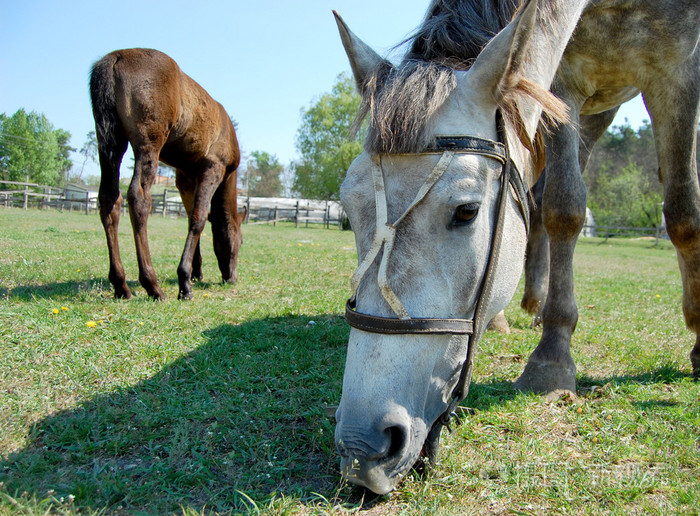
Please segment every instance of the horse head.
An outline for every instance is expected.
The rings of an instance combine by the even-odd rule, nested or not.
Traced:
[[[544,106],[558,106],[546,93],[574,24],[543,35],[551,26],[540,19],[536,2],[530,2],[486,47],[469,70],[457,71],[441,64],[406,62],[395,68],[355,36],[336,14],[340,35],[371,118],[365,152],[352,163],[341,188],[341,198],[356,238],[360,266],[352,278],[353,297],[348,304],[347,317],[351,325],[341,401],[336,414],[336,441],[344,477],[381,495],[392,490],[428,447],[432,457],[442,422],[467,392],[472,351],[486,323],[508,304],[517,286],[524,258],[528,209],[522,179],[532,172],[532,139]],[[497,123],[503,118],[517,123]]]

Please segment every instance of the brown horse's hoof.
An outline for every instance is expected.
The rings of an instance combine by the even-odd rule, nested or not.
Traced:
[[[192,291],[187,292],[181,291],[180,291],[178,295],[178,300],[192,300],[194,297]]]
[[[115,289],[114,295],[114,299],[124,299],[128,300],[132,298],[132,294],[129,288],[128,287],[124,290],[125,289],[118,289],[120,290]]]
[[[693,371],[693,376],[695,380],[700,380],[700,336],[697,343],[694,348],[691,352],[690,357],[691,362]]]
[[[156,288],[156,289],[149,291],[148,292],[149,297],[155,301],[165,301],[166,297],[164,293],[160,288]]]

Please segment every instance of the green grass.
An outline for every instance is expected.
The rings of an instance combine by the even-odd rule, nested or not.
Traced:
[[[579,398],[548,402],[537,396],[513,392],[511,387],[540,332],[529,328],[530,318],[517,308],[521,290],[506,312],[514,332],[509,336],[488,332],[480,343],[471,393],[464,404],[474,409],[454,434],[443,436],[440,465],[423,477],[411,476],[390,496],[378,498],[341,484],[333,441],[334,425],[323,409],[339,401],[348,329],[341,317],[356,259],[352,233],[316,228],[245,226],[236,286],[221,285],[208,231],[203,238],[204,282],[195,285],[193,302],[178,302],[176,270],[186,231],[186,221],[153,216],[148,224],[154,265],[169,300],[163,303],[150,302],[139,285],[128,218],[123,219],[121,232],[122,255],[135,298],[127,302],[113,300],[107,274],[106,246],[98,217],[72,213],[0,209],[0,514],[209,513],[324,514],[364,509],[368,514],[563,513],[697,513],[700,502],[700,386],[691,379],[688,355],[694,338],[685,328],[680,310],[681,286],[674,252],[668,242],[584,240],[578,244],[575,267],[580,318],[572,349],[579,373]]]

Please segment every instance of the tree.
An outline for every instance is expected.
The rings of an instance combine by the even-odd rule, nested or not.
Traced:
[[[303,197],[327,200],[339,198],[340,186],[351,163],[362,151],[362,145],[359,139],[350,140],[350,129],[360,106],[361,100],[355,89],[355,82],[346,74],[340,74],[330,93],[323,94],[309,109],[302,111],[302,123],[297,132],[296,146],[301,156],[301,160],[293,164],[294,176],[293,189]]]
[[[10,117],[0,113],[0,176],[3,180],[14,181],[23,181],[27,175],[31,181],[41,184],[53,186],[65,181],[72,164],[69,156],[74,149],[69,146],[70,133],[62,129],[55,129],[46,117],[33,111],[28,114],[24,109],[20,109]]]
[[[603,134],[597,143],[584,173],[584,178],[588,191],[588,201],[597,223],[607,225],[646,227],[657,226],[661,223],[661,204],[663,200],[663,189],[659,179],[658,164],[652,127],[648,121],[635,131],[627,122],[623,125],[612,127]],[[695,159],[700,165],[700,147]]]
[[[82,177],[84,170],[86,164],[88,160],[95,162],[97,162],[98,150],[98,146],[96,138],[96,131],[89,131],[86,136],[86,140],[79,152],[84,158],[80,171],[76,179],[79,181],[82,181]]]
[[[263,151],[253,151],[250,158],[247,163],[248,195],[260,197],[277,197],[281,195],[283,189],[280,177],[284,171],[284,167],[280,163],[276,156]]]
[[[590,200],[589,204],[597,223],[604,226],[643,227],[657,227],[661,222],[661,208],[662,196],[658,188],[653,188],[637,163],[632,162],[616,174],[600,174],[598,184],[598,194]]]

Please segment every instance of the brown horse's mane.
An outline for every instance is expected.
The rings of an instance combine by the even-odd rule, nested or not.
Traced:
[[[384,65],[375,70],[365,84],[362,107],[358,118],[360,122],[369,115],[369,127],[365,147],[369,153],[418,153],[431,145],[433,136],[428,129],[428,122],[456,87],[455,71],[469,69],[490,39],[508,24],[522,4],[522,0],[434,0],[430,6],[425,20],[412,36],[402,43],[410,43],[410,48],[402,62],[396,67]],[[518,107],[519,101],[525,98],[538,102],[551,119],[560,120],[566,118],[566,114],[560,102],[551,93],[523,78],[518,78],[504,90],[497,92],[495,100],[506,121],[515,131],[523,145],[531,151],[537,168],[544,165],[544,146],[540,130],[534,139],[527,135]]]

